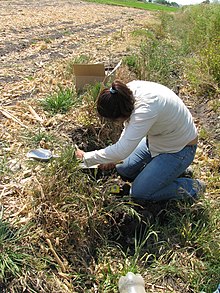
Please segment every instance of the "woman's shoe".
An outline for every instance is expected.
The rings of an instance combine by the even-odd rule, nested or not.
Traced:
[[[199,179],[196,179],[197,184],[198,186],[197,185],[198,194],[200,194],[200,195],[205,193],[206,189],[206,185],[205,182]]]
[[[192,178],[193,176],[193,168],[191,166],[187,167],[187,169],[178,177]]]

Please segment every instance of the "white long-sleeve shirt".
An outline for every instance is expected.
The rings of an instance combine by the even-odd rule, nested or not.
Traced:
[[[131,153],[137,146],[143,137],[148,137],[149,149],[153,158],[162,153],[176,153],[182,149],[191,141],[197,137],[197,130],[193,121],[192,115],[183,102],[175,93],[163,85],[152,82],[135,80],[127,84],[127,85],[133,93],[135,100],[134,109],[128,121],[125,122],[123,131],[118,141],[114,144],[107,147],[106,148],[85,153],[84,157],[84,161],[87,166],[91,166],[95,164],[102,164],[121,161],[130,155]]]

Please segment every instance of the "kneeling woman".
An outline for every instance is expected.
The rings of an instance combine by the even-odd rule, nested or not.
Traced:
[[[136,80],[125,84],[117,80],[112,83],[111,89],[104,89],[100,94],[97,101],[97,110],[100,116],[115,121],[124,121],[124,128],[118,141],[114,144],[102,149],[89,152],[85,152],[80,149],[76,150],[76,156],[84,161],[87,166],[95,164],[99,164],[102,171],[116,167],[118,172],[122,177],[132,181],[131,190],[131,196],[137,199],[142,199],[156,201],[175,199],[181,199],[188,196],[189,197],[197,198],[199,194],[204,191],[204,184],[202,181],[189,178],[183,178],[179,177],[184,171],[193,161],[196,151],[198,138],[197,131],[191,114],[181,99],[172,91],[166,87],[160,84],[152,82]],[[122,164],[116,163],[123,160]]]

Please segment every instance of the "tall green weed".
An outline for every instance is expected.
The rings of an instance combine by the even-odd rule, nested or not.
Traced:
[[[185,74],[192,87],[202,94],[210,92],[218,92],[218,88],[220,83],[220,42],[219,38],[220,24],[220,4],[211,4],[209,5],[197,5],[188,7],[177,13],[172,17],[162,19],[162,24],[167,34],[172,36],[176,43],[181,48],[180,53],[180,57],[183,61],[184,66],[183,71]]]
[[[140,44],[138,53],[126,57],[125,62],[132,71],[136,73],[137,78],[151,80],[162,83],[174,89],[182,78],[186,79],[189,85],[194,89],[202,94],[214,94],[219,92],[220,76],[220,43],[219,39],[220,23],[220,4],[211,4],[209,5],[197,5],[184,8],[173,15],[162,12],[160,16],[161,23],[147,30],[149,32],[143,36]]]
[[[135,72],[138,79],[153,81],[158,82],[173,88],[174,87],[179,76],[180,65],[179,56],[179,50],[178,46],[169,39],[165,38],[161,39],[158,39],[155,32],[148,36],[146,34],[146,39],[141,42],[138,56],[135,54],[125,57],[124,61],[130,69],[131,71]]]
[[[203,47],[208,45],[217,39],[219,39],[220,23],[220,8],[219,4],[211,4],[209,5],[199,5],[191,6],[182,10],[182,11],[175,14],[172,21],[163,23],[165,29],[181,42],[182,48],[185,53],[199,52]]]

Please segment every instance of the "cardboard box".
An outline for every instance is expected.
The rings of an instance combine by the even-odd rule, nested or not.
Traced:
[[[90,84],[94,84],[98,82],[102,82],[104,83],[114,74],[117,69],[121,64],[121,60],[114,68],[111,72],[106,73],[105,67],[103,63],[91,64],[74,64],[73,66],[75,78],[75,82],[76,90],[78,91],[83,89],[86,85]]]
[[[104,64],[100,63],[102,64],[74,64],[75,83],[76,89],[77,91],[83,89],[84,86],[89,84],[93,84],[97,82],[101,82],[104,80],[105,76],[105,69]]]

